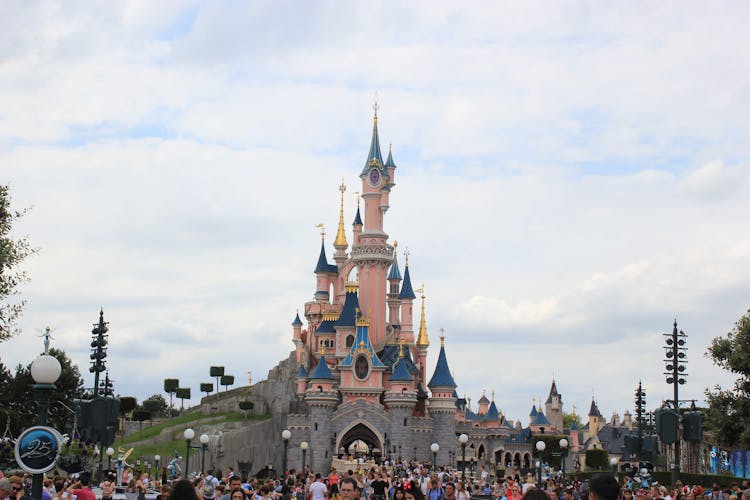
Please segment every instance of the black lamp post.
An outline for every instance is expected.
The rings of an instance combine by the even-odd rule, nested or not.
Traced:
[[[200,436],[199,440],[201,444],[201,472],[205,474],[205,458],[208,446],[210,439],[208,435],[204,433]]]
[[[541,454],[546,448],[546,443],[540,440],[536,442],[535,446],[538,452],[538,459],[537,463],[538,473],[538,487],[541,488],[542,476],[542,458]]]
[[[417,448],[415,445],[413,449],[414,454],[413,456],[414,458],[415,463],[417,460]]]
[[[459,437],[459,441],[461,445],[462,451],[462,481],[465,480],[466,462],[466,445],[468,441],[468,435],[462,433]]]
[[[305,469],[306,455],[306,453],[309,447],[309,443],[305,441],[304,441],[300,443],[300,448],[302,452],[302,472],[304,473]]]
[[[288,450],[289,439],[291,438],[291,433],[288,429],[284,429],[281,434],[284,446],[283,457],[282,474],[286,475],[287,466]]]
[[[438,443],[432,443],[430,447],[431,451],[433,455],[433,460],[432,467],[433,465],[433,470],[437,470],[437,454],[439,450],[440,447]]]
[[[159,482],[160,482],[161,478],[161,474],[160,465],[161,456],[158,454],[154,456],[155,466],[156,476],[154,477],[154,481]]]
[[[108,447],[106,450],[107,458],[107,470],[110,471],[111,469],[111,458],[114,453],[114,449],[112,447]]]
[[[61,374],[61,366],[58,360],[53,356],[46,354],[46,349],[44,354],[41,355],[32,362],[30,371],[33,379],[36,383],[33,387],[35,398],[38,404],[37,425],[43,426],[47,426],[47,417],[49,402],[49,395],[55,388],[55,383],[59,378]],[[32,481],[32,498],[35,500],[42,500],[43,474],[34,474]]]
[[[401,449],[402,447],[400,443],[398,446],[398,459],[400,463],[402,459]]]
[[[673,406],[678,418],[676,437],[674,444],[674,461],[671,476],[671,481],[674,485],[680,478],[680,454],[679,411],[679,385],[685,384],[687,373],[685,373],[687,360],[685,360],[687,347],[685,347],[687,334],[680,330],[678,331],[676,319],[673,325],[673,330],[671,334],[664,334],[666,343],[665,348],[666,378],[667,384],[673,385]]]

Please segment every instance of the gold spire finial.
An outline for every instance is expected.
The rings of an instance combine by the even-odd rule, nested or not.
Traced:
[[[323,345],[320,350],[321,356],[324,357],[325,357],[326,353],[326,349],[325,345]]]
[[[404,254],[405,258],[405,265],[408,266],[409,260],[409,251],[408,246],[405,246]]]
[[[407,341],[403,338],[401,338],[398,340],[399,348],[399,358],[404,358],[404,346],[406,342]]]
[[[374,112],[374,120],[377,121],[377,114],[379,107],[378,101],[377,90],[375,92],[374,102],[372,107]]]
[[[345,233],[344,224],[344,193],[346,190],[346,188],[343,177],[339,189],[341,194],[340,199],[340,210],[338,228],[336,237],[334,243],[334,247],[338,250],[343,250],[347,248],[348,244]]]
[[[429,342],[426,325],[425,305],[424,284],[422,284],[421,288],[417,290],[421,295],[421,316],[419,329],[418,333],[418,337],[416,343],[419,346],[428,346]]]
[[[360,308],[355,308],[355,322],[356,326],[369,326],[369,322],[361,312]]]
[[[360,193],[361,192],[357,191],[353,193],[355,196],[356,201],[358,210],[360,206]]]
[[[325,240],[325,234],[326,236],[325,228],[323,223],[320,223],[315,226],[315,227],[320,229],[320,232],[322,240]]]
[[[444,347],[445,343],[445,329],[441,327],[440,330],[441,335],[440,336],[440,343],[441,347]],[[484,395],[484,392],[483,393]]]
[[[494,403],[495,395],[495,390],[493,389],[491,393],[491,401],[493,401]]]

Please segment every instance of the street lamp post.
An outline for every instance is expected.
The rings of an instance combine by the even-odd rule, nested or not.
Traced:
[[[440,448],[439,444],[437,443],[432,443],[430,447],[430,449],[433,455],[433,470],[437,470],[437,454]]]
[[[108,447],[106,450],[107,458],[107,470],[109,471],[111,468],[111,458],[115,451],[112,447]]]
[[[465,479],[466,465],[466,445],[468,441],[468,435],[462,433],[459,437],[459,441],[461,445],[462,451],[462,481],[466,480]]]
[[[281,433],[282,440],[284,445],[283,458],[282,474],[286,475],[287,466],[287,462],[288,446],[289,440],[291,437],[291,433],[288,429],[284,429]]]
[[[186,450],[185,469],[184,473],[186,478],[188,478],[190,473],[189,469],[190,457],[190,452],[191,448],[198,448],[191,445],[191,442],[195,436],[195,432],[192,428],[188,428],[184,431],[183,435],[186,441]]]
[[[161,473],[160,464],[161,456],[158,454],[154,456],[156,475],[156,477],[154,477],[154,482],[155,480],[158,484],[161,480]]]
[[[612,468],[613,473],[616,480],[618,479],[617,469],[618,465],[618,460],[615,456],[610,459],[610,464]]]
[[[205,474],[205,457],[210,439],[208,435],[204,433],[200,436],[199,440],[201,444],[201,472]]]
[[[309,447],[309,443],[305,441],[304,441],[300,443],[300,448],[302,452],[302,472],[304,473],[305,469],[306,453]]]
[[[559,441],[561,460],[561,468],[563,487],[567,486],[566,485],[565,466],[566,458],[568,454],[568,447],[569,443],[566,438],[561,438]]]
[[[55,389],[55,383],[59,378],[61,374],[61,366],[58,360],[53,356],[46,354],[42,354],[32,362],[30,371],[35,384],[33,387],[35,398],[38,404],[37,424],[41,426],[46,426],[50,392]],[[34,474],[32,481],[32,499],[37,500],[42,500],[43,474]]]
[[[541,454],[546,448],[546,443],[540,440],[536,442],[535,446],[539,454],[539,458],[537,462],[538,474],[538,487],[541,488],[542,478],[542,458]]]

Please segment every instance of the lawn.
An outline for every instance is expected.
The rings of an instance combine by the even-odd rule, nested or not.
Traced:
[[[158,435],[165,429],[174,427],[177,430],[182,427],[187,428],[189,423],[199,420],[204,420],[201,425],[243,421],[261,421],[270,418],[270,415],[252,415],[246,418],[243,412],[231,412],[206,415],[199,413],[193,413],[174,417],[170,420],[165,420],[150,426],[145,421],[142,432],[136,432],[127,437],[123,440],[118,441],[119,445],[123,446],[140,441],[150,439]]]

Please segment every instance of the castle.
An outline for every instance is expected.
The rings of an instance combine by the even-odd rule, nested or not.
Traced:
[[[350,246],[344,222],[344,186],[342,181],[338,227],[333,244],[333,264],[328,259],[324,232],[315,272],[316,279],[313,299],[304,304],[303,320],[298,312],[292,324],[293,357],[297,364],[296,393],[283,422],[293,436],[289,445],[298,448],[303,441],[309,444],[309,464],[317,471],[326,472],[337,457],[349,455],[354,444],[365,445],[369,454],[383,459],[433,461],[455,467],[489,465],[493,467],[525,469],[533,468],[533,435],[548,434],[570,437],[570,467],[590,442],[597,446],[600,415],[592,400],[593,427],[563,429],[563,401],[553,380],[544,409],[533,404],[528,427],[507,420],[494,402],[483,394],[474,413],[469,398],[460,398],[448,361],[444,339],[440,338],[438,360],[433,373],[427,374],[427,354],[431,344],[426,325],[424,288],[414,289],[407,252],[402,275],[397,256],[397,243],[390,244],[383,225],[396,179],[396,167],[390,147],[385,162],[381,151],[376,108],[369,151],[360,176],[364,218],[358,203],[352,226]],[[416,330],[413,309],[419,293],[420,318]],[[458,438],[462,433],[469,437],[464,451]]]

